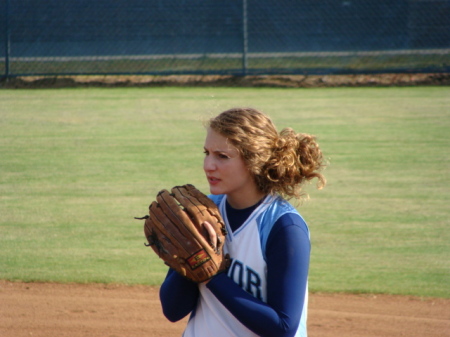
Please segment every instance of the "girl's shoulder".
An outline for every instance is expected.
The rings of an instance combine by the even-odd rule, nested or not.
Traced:
[[[270,196],[264,201],[268,203],[268,206],[265,211],[261,214],[260,223],[262,225],[268,226],[272,226],[282,217],[287,214],[290,214],[298,218],[299,221],[305,223],[302,217],[295,207],[285,199],[280,196],[276,195],[274,196]]]
[[[271,202],[264,213],[260,214],[260,218],[258,220],[258,226],[260,237],[261,246],[263,250],[264,257],[267,242],[271,233],[274,230],[278,231],[284,227],[288,227],[293,225],[299,227],[302,231],[307,233],[307,237],[309,237],[309,230],[305,221],[296,208],[285,199],[278,196],[271,200]]]

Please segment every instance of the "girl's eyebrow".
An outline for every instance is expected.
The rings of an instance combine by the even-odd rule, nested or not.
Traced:
[[[210,152],[219,153],[228,153],[228,152],[227,150],[215,149],[217,150],[213,150]],[[208,150],[205,146],[204,149],[206,151],[211,151],[209,150]]]

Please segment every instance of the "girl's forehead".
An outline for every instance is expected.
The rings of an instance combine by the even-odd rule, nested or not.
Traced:
[[[211,129],[208,129],[207,135],[205,140],[205,144],[204,146],[210,150],[215,151],[237,151],[236,146],[232,145],[228,138],[217,132]]]

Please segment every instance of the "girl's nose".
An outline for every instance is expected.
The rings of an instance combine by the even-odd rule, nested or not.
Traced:
[[[215,167],[214,163],[210,156],[206,156],[204,160],[204,162],[203,167],[204,171],[212,171],[216,168]]]

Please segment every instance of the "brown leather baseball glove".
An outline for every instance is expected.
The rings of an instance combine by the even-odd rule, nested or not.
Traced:
[[[207,281],[216,274],[226,270],[229,265],[229,258],[224,256],[223,247],[226,237],[226,232],[222,218],[215,203],[191,184],[186,185],[173,187],[170,192],[164,189],[158,193],[156,199],[149,205],[149,216],[140,219],[145,219],[144,231],[148,244],[165,263],[182,275],[191,280],[198,283]]]

